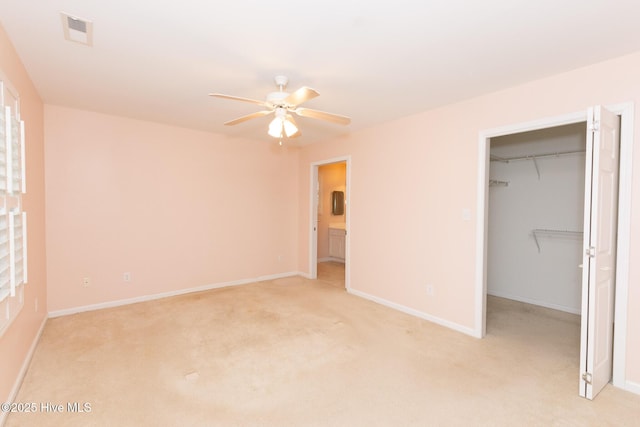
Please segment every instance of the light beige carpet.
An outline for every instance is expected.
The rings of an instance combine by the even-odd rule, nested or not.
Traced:
[[[574,316],[491,297],[488,323],[489,335],[481,341],[345,293],[338,265],[325,265],[319,270],[325,279],[312,281],[297,277],[221,289],[49,320],[16,401],[63,404],[64,413],[10,414],[6,426],[500,426],[588,426],[633,426],[640,421],[640,397],[609,386],[593,402],[578,397],[578,319]],[[67,402],[90,403],[90,413],[68,413]]]

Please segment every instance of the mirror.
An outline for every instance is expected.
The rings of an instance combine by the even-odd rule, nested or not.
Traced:
[[[344,215],[344,192],[342,191],[333,191],[332,194],[332,215]]]

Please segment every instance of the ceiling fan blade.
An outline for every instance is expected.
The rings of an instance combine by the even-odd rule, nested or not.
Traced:
[[[319,96],[319,93],[313,89],[308,87],[303,87],[290,94],[284,101],[287,105],[298,106],[304,102]]]
[[[246,102],[263,106],[267,106],[267,103],[264,101],[257,100],[246,98],[235,96],[216,93],[210,93],[209,96],[239,101]]]
[[[324,120],[343,125],[348,125],[352,120],[348,117],[316,110],[305,108],[297,108],[294,112],[300,116],[311,118]]]
[[[249,120],[255,118],[261,117],[272,113],[274,111],[272,110],[265,110],[257,112],[247,115],[238,118],[224,123],[226,125],[235,125]]]

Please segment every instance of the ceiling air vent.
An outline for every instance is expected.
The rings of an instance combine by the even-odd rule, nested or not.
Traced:
[[[84,19],[73,16],[65,13],[61,13],[61,17],[65,39],[71,41],[83,44],[88,46],[92,46],[93,27],[93,23]]]

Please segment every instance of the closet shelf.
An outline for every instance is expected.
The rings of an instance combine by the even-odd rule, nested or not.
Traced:
[[[580,154],[585,153],[585,150],[576,150],[570,151],[548,153],[510,157],[504,157],[493,155],[490,156],[490,161],[493,161],[505,163],[509,163],[513,161],[532,160],[534,164],[539,180],[540,178],[540,173],[539,168],[537,163],[537,159],[544,158],[561,157],[569,155]]]
[[[533,229],[532,234],[537,247],[539,254],[541,250],[539,242],[538,237],[547,236],[555,236],[564,237],[579,238],[581,239],[583,235],[582,231],[563,230],[555,229]]]

